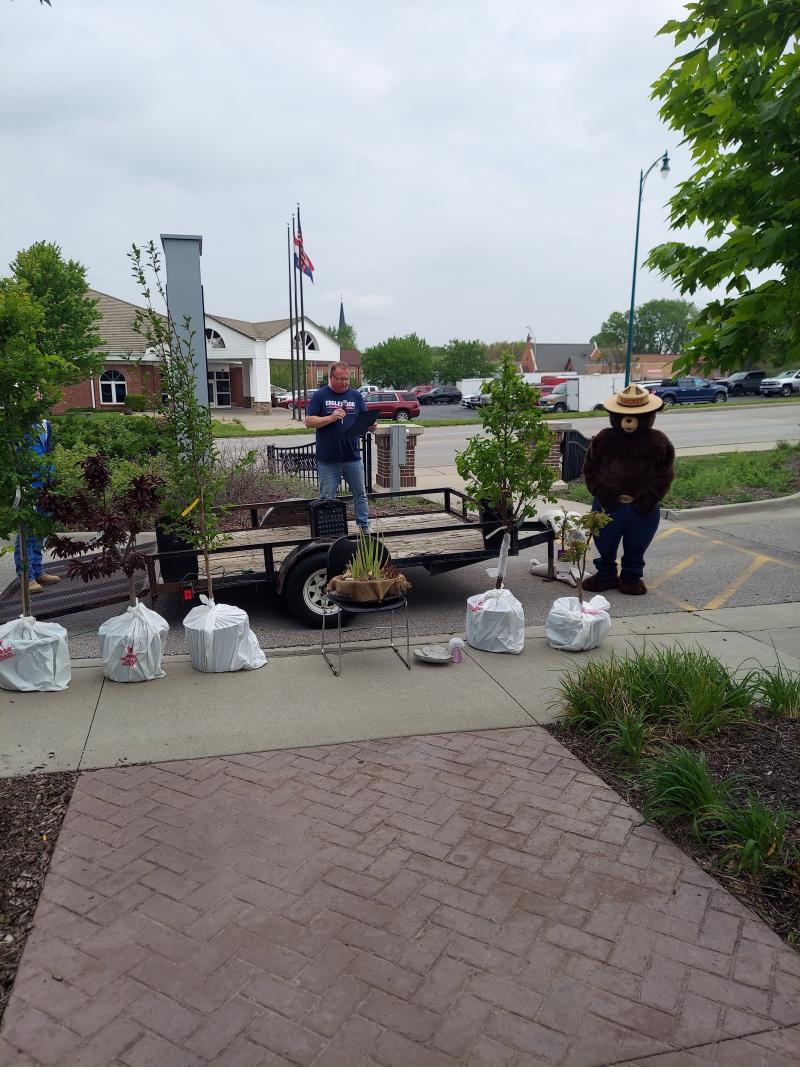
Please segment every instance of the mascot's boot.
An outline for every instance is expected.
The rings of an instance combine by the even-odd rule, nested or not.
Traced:
[[[627,595],[643,595],[647,593],[647,587],[641,578],[622,575],[619,580],[618,587],[620,592]],[[584,583],[584,588],[586,587],[586,583]]]
[[[598,572],[583,581],[582,586],[584,591],[595,593],[601,593],[614,588],[618,588],[619,583],[616,576],[608,578],[601,576]]]

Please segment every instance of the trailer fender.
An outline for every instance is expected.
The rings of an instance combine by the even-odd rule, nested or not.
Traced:
[[[275,588],[279,596],[283,594],[287,578],[294,566],[304,557],[318,554],[326,559],[329,546],[327,542],[314,542],[296,546],[285,558],[281,564],[275,579]]]

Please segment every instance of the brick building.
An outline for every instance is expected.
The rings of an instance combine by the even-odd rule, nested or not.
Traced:
[[[289,360],[290,346],[290,321],[286,319],[255,322],[205,314],[205,328],[210,406],[216,408],[246,407],[257,413],[267,413],[271,407],[271,360]],[[157,357],[133,327],[138,306],[92,289],[89,295],[96,299],[101,316],[98,331],[103,339],[104,366],[100,374],[66,389],[62,399],[53,409],[54,415],[76,408],[120,410],[124,407],[128,394],[159,398],[160,380]],[[360,355],[357,350],[341,350],[338,342],[313,320],[306,318],[306,361],[307,387],[314,388],[325,381],[329,364],[340,360],[347,363],[356,384],[361,382]]]

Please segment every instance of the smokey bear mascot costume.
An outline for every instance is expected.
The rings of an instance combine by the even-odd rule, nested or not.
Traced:
[[[609,413],[612,426],[601,431],[592,439],[585,459],[584,472],[585,483],[594,497],[592,509],[605,511],[613,519],[594,538],[599,555],[594,561],[597,573],[583,582],[584,591],[601,592],[614,588],[627,595],[642,595],[648,591],[643,581],[644,555],[658,528],[660,517],[660,504],[674,479],[674,448],[665,434],[653,428],[656,412],[664,402],[641,386],[632,384],[603,403]],[[617,571],[617,553],[621,541],[623,550],[619,575]]]

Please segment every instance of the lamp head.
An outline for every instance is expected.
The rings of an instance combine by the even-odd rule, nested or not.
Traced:
[[[669,159],[668,153],[665,150],[662,160],[662,164],[660,168],[659,173],[661,174],[662,178],[666,179],[670,172]]]

